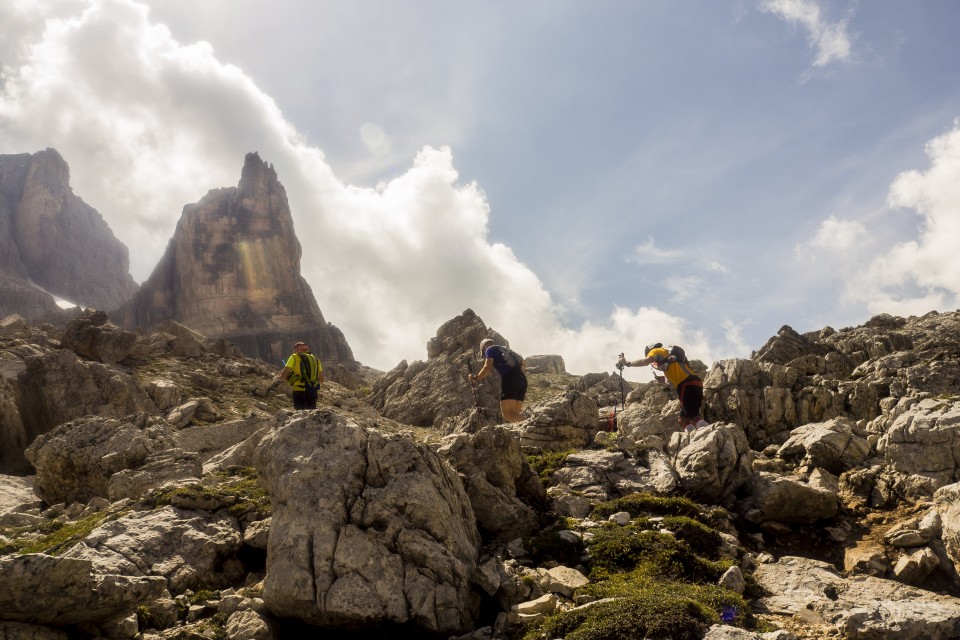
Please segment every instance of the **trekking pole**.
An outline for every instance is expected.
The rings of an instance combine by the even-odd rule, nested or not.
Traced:
[[[625,410],[625,400],[624,385],[624,381],[622,373],[625,366],[618,361],[617,367],[619,374],[619,388],[621,396],[621,408]],[[625,355],[621,352],[620,356],[621,358]]]
[[[475,379],[470,379],[471,384],[477,410],[479,412],[481,408],[479,396],[478,391],[477,383]],[[472,377],[473,373],[472,361],[468,355],[466,362],[469,373]]]
[[[613,410],[609,415],[608,424],[608,431],[614,431],[618,430],[616,414],[617,416],[617,405],[615,402]],[[616,368],[618,369],[619,377],[619,388],[621,396],[621,405],[625,410],[624,392],[622,371],[624,366],[618,361]],[[625,354],[621,353],[618,357],[623,358]]]

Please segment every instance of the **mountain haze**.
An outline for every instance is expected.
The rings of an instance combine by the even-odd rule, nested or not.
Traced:
[[[69,167],[57,151],[49,148],[33,154],[0,155],[0,315],[15,313],[31,318],[49,318],[58,311],[52,295],[80,305],[106,310],[117,306],[129,298],[138,288],[130,274],[128,249],[116,238],[99,213],[72,192],[69,182]]]

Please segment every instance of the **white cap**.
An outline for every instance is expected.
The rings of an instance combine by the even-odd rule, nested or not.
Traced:
[[[485,338],[487,339],[482,340],[480,344],[480,353],[482,356],[486,348],[494,344],[493,340],[489,338]]]

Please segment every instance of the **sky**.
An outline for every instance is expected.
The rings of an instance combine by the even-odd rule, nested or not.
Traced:
[[[960,307],[960,37],[960,3],[950,0],[827,1],[823,0],[551,0],[460,2],[445,0],[4,0],[0,5],[0,153],[31,153],[53,146],[70,164],[72,191],[95,208],[130,250],[132,276],[142,283],[157,265],[185,205],[199,201],[210,189],[237,185],[245,154],[254,151],[274,166],[288,196],[303,254],[302,269],[326,318],[341,329],[359,361],[382,370],[426,357],[426,343],[443,323],[470,308],[523,355],[560,354],[571,373],[612,371],[618,353],[637,360],[648,343],[682,344],[690,357],[705,361],[749,356],[786,324],[801,332],[860,325],[875,314],[916,315]],[[650,372],[627,369],[626,379],[649,381]]]

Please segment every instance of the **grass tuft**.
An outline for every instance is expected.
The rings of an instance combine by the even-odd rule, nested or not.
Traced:
[[[546,488],[552,485],[552,477],[555,472],[562,468],[567,457],[575,452],[573,449],[557,452],[553,452],[545,451],[540,454],[526,456],[528,463],[531,467],[539,476],[541,481]]]
[[[628,511],[634,519],[626,527],[607,523],[597,528],[586,546],[590,557],[590,583],[577,591],[577,596],[585,596],[592,602],[581,607],[556,613],[529,627],[522,636],[524,640],[562,637],[568,640],[624,640],[636,638],[671,638],[675,640],[699,640],[710,625],[720,622],[724,610],[732,615],[729,624],[748,629],[758,629],[763,625],[752,614],[743,595],[717,585],[716,581],[734,562],[720,558],[721,535],[710,523],[716,518],[688,499],[636,494],[596,506],[594,516],[598,518],[620,511]]]

